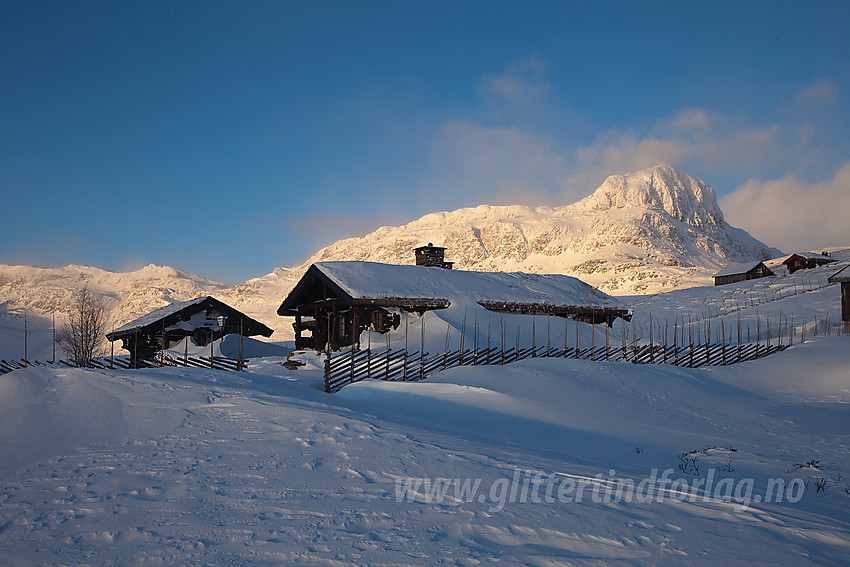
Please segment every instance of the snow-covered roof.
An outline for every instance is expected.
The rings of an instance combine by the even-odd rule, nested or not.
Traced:
[[[740,274],[744,274],[754,269],[762,263],[760,260],[752,262],[729,264],[713,275],[713,278]]]
[[[850,282],[850,265],[843,268],[830,277],[828,279],[829,283],[844,282]]]
[[[199,304],[211,298],[208,296],[203,296],[188,301],[178,302],[162,307],[134,320],[129,322],[115,330],[114,333],[116,334],[143,328],[168,316],[178,312],[187,307]]]
[[[833,259],[820,253],[810,252],[797,252],[792,254],[788,257],[789,259],[793,256],[798,256],[807,259],[834,261]]]
[[[564,275],[544,275],[520,273],[480,272],[456,270],[408,265],[397,265],[367,262],[318,262],[314,266],[353,299],[410,299],[447,300],[453,302],[498,302],[533,305],[548,305],[562,307],[585,307],[629,310],[629,307],[577,278]]]
[[[229,321],[227,329],[233,324],[235,330],[236,320],[239,325],[239,331],[246,336],[258,334],[268,337],[273,333],[272,329],[211,296],[202,296],[191,300],[178,302],[162,307],[132,321],[107,334],[107,338],[111,340],[137,332],[141,333],[153,331],[159,331],[162,326],[169,328],[181,322],[190,322],[192,315],[205,310],[211,310],[227,317]]]

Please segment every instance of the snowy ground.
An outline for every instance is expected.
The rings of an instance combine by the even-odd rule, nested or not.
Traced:
[[[850,555],[849,481],[850,337],[819,337],[768,359],[726,368],[690,369],[553,359],[528,360],[504,367],[455,368],[423,383],[362,382],[330,395],[321,392],[320,372],[314,363],[294,372],[283,369],[279,359],[265,359],[248,374],[181,368],[124,371],[29,368],[0,377],[0,563],[7,565],[60,564],[140,564],[471,565],[489,563],[547,565],[762,563],[792,565],[842,565]],[[744,499],[737,501],[679,495],[683,482],[646,502],[607,499],[589,483],[577,503],[579,483],[649,478],[672,468],[671,480],[727,482]],[[807,483],[796,502],[759,502],[770,478],[791,485],[796,477]],[[423,484],[397,501],[397,487],[420,479],[455,479],[443,501],[429,501]],[[680,455],[696,449],[700,476],[679,471]],[[453,492],[467,479],[481,482],[473,499]],[[547,497],[545,484],[532,498],[529,480],[537,474],[556,488]],[[826,491],[816,492],[815,483],[824,478]],[[511,499],[510,484],[516,477],[518,489]]]

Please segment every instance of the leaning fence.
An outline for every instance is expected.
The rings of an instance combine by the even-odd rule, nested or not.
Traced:
[[[226,357],[186,356],[174,357],[166,355],[157,355],[154,359],[139,360],[134,363],[129,356],[101,357],[95,358],[83,363],[68,360],[46,361],[28,360],[24,358],[17,360],[0,360],[0,374],[5,374],[21,368],[38,366],[105,369],[153,368],[171,366],[193,367],[229,371],[241,371],[247,368],[249,360],[230,359]]]
[[[472,349],[448,351],[433,353],[423,351],[409,352],[404,349],[391,350],[353,349],[335,355],[329,354],[324,361],[324,388],[326,392],[334,392],[349,384],[368,379],[376,379],[392,381],[413,381],[422,380],[449,368],[460,366],[503,365],[530,358],[561,358],[641,364],[667,364],[692,368],[704,366],[729,365],[765,357],[788,348],[787,344],[765,344],[757,343],[739,344],[716,343],[663,346],[655,344],[633,344],[616,347],[608,346],[593,347],[585,349],[569,347],[563,348],[541,347]]]

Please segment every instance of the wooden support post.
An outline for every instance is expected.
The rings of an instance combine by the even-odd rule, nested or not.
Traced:
[[[302,317],[299,311],[295,316],[295,344],[298,349],[302,348]],[[318,351],[318,346],[315,342],[315,336],[316,332],[314,330],[314,346]],[[316,328],[314,325],[314,329]]]

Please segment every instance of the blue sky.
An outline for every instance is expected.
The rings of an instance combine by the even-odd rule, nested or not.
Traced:
[[[592,192],[609,174],[630,172],[667,161],[715,187],[728,220],[771,245],[786,249],[850,244],[846,213],[850,208],[850,123],[846,101],[850,86],[850,2],[828,2],[336,2],[14,2],[0,1],[0,171],[4,216],[0,237],[0,263],[54,266],[78,263],[125,271],[154,261],[232,283],[302,262],[320,246],[388,224],[401,224],[432,211],[482,204],[566,205]]]

